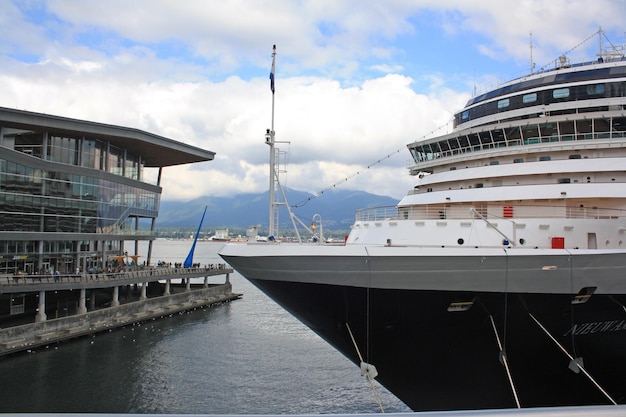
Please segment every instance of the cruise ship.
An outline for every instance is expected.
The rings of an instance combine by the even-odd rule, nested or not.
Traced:
[[[396,206],[359,210],[345,245],[305,244],[226,244],[219,254],[236,270],[357,365],[415,411],[489,409],[626,404],[626,60],[621,49],[595,57],[589,62],[572,64],[566,56],[555,60],[554,66],[508,82],[470,100],[454,117],[454,129],[448,134],[408,144],[416,184]]]

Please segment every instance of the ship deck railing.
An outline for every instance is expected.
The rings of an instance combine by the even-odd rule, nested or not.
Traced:
[[[103,282],[135,280],[140,281],[144,280],[149,281],[158,280],[160,276],[164,279],[168,279],[175,275],[176,278],[195,277],[205,274],[209,275],[218,274],[225,274],[233,271],[227,264],[221,263],[204,266],[187,268],[183,267],[138,267],[127,270],[114,272],[110,271],[99,271],[79,273],[41,274],[28,274],[20,273],[0,275],[0,285],[35,285],[43,283],[87,283],[100,281]]]
[[[395,220],[473,220],[481,217],[492,220],[503,219],[508,220],[521,219],[626,219],[626,210],[609,208],[587,207],[572,207],[562,206],[491,204],[487,206],[458,204],[452,205],[437,204],[431,205],[404,207],[389,206],[361,209],[356,212],[356,222]]]

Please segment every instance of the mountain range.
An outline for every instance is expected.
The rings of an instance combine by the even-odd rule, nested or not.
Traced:
[[[206,206],[207,210],[203,223],[203,229],[208,228],[222,229],[232,227],[246,228],[256,224],[267,230],[269,219],[269,191],[262,193],[247,193],[226,197],[203,196],[189,201],[162,201],[156,223],[157,227],[185,227],[197,228]],[[385,196],[376,195],[361,191],[332,189],[317,196],[306,192],[288,189],[285,192],[290,207],[295,216],[308,225],[317,213],[322,219],[324,229],[333,230],[348,230],[355,220],[355,213],[358,209],[385,206],[395,206],[399,200]],[[279,208],[279,229],[292,227],[286,207]]]

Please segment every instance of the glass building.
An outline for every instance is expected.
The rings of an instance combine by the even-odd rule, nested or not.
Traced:
[[[163,167],[213,160],[215,153],[136,129],[5,108],[0,108],[0,274],[70,273],[103,269],[112,258],[123,256],[133,257],[133,248],[124,248],[124,241],[154,240],[155,221],[158,215],[161,192],[160,184]]]

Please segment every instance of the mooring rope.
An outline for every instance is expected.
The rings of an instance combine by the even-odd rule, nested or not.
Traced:
[[[494,320],[492,315],[490,313],[489,316],[496,339],[499,349],[501,359],[506,371],[509,382],[516,404],[517,408],[520,409],[521,407],[519,400],[510,370],[508,363],[507,357],[505,351],[503,350],[503,346],[500,340]]]
[[[613,405],[618,405],[616,401],[612,399],[612,398],[593,378],[586,370],[579,361],[575,360],[573,356],[556,340],[540,322],[536,319],[532,313],[528,312],[529,315],[532,319],[544,332],[561,350],[570,360],[572,364],[573,362],[588,378]]]
[[[382,403],[374,385],[373,380],[370,376],[369,372],[365,372],[365,375],[369,383],[373,393],[376,401],[382,413],[385,413]],[[370,365],[364,362],[361,354],[350,327],[346,321],[346,326],[360,361],[361,367],[364,363],[366,366]]]

